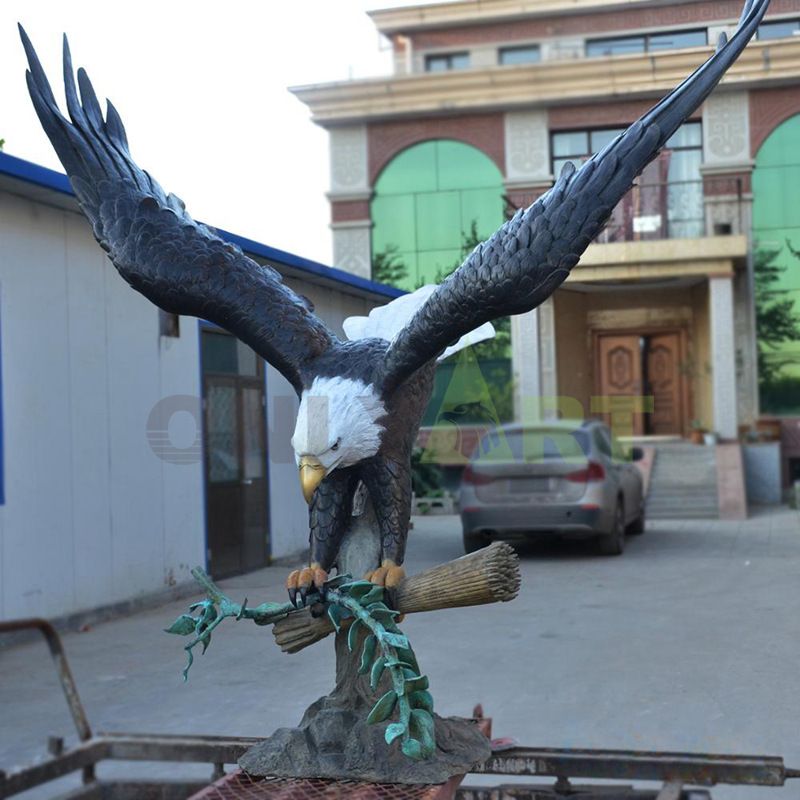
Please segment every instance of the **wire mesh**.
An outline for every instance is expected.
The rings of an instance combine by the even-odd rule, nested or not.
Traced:
[[[235,771],[212,784],[190,798],[190,800],[337,800],[341,798],[349,800],[434,800],[443,797],[444,785],[413,785],[369,783],[327,779],[306,779],[250,776],[241,771]]]

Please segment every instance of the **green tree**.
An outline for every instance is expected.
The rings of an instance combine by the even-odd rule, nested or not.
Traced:
[[[408,279],[408,268],[399,256],[398,247],[393,244],[388,244],[384,250],[373,255],[372,262],[372,279],[378,282],[394,286],[399,286]]]
[[[789,294],[789,290],[779,288],[778,283],[788,267],[778,262],[783,251],[781,247],[763,248],[757,246],[754,258],[755,305],[759,382],[763,392],[786,380],[785,367],[796,362],[794,357],[781,353],[783,345],[798,341],[800,337],[800,315],[796,312],[794,301]],[[794,249],[787,238],[786,243],[789,253],[800,261],[800,251]]]

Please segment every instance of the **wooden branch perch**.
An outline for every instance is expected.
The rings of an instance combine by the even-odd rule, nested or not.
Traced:
[[[403,614],[508,601],[516,597],[520,584],[520,576],[518,556],[511,546],[502,542],[496,542],[486,548],[405,579],[395,590],[395,608]],[[273,633],[277,643],[285,653],[295,653],[333,633],[334,628],[327,616],[316,618],[311,616],[309,609],[305,608],[291,614],[273,625]]]

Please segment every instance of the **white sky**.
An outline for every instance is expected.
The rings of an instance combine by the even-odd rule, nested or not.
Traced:
[[[324,194],[328,187],[327,133],[310,122],[308,109],[286,90],[288,86],[383,74],[390,71],[390,53],[365,12],[368,8],[412,4],[411,0],[260,0],[194,0],[190,3],[171,0],[124,2],[85,0],[2,0],[0,7],[0,138],[6,138],[5,153],[63,171],[33,112],[24,79],[25,61],[15,24],[20,20],[31,38],[59,99],[63,99],[61,68],[61,33],[68,33],[75,67],[85,66],[100,98],[110,97],[123,117],[134,159],[166,188],[182,198],[193,216],[210,224],[330,264],[331,254],[328,204]]]

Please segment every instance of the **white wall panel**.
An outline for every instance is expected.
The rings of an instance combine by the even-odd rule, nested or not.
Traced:
[[[3,415],[6,503],[0,506],[0,619],[32,615],[59,616],[151,593],[190,579],[190,568],[205,561],[205,521],[202,460],[172,463],[152,451],[145,426],[156,404],[179,394],[193,399],[197,423],[201,425],[198,323],[182,317],[179,338],[160,337],[157,309],[123,282],[92,238],[88,225],[80,215],[0,190],[0,334],[2,341]],[[308,542],[308,510],[302,498],[290,444],[297,402],[291,386],[271,367],[267,374],[267,413],[270,462],[270,523],[273,558],[297,552]],[[371,303],[357,295],[290,279],[286,282],[310,299],[338,336],[345,316],[368,313]]]

